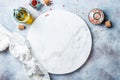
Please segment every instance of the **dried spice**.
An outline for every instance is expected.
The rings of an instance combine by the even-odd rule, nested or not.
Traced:
[[[47,6],[48,5],[52,4],[52,1],[50,0],[44,0],[44,2]]]
[[[109,20],[105,22],[105,26],[108,28],[112,27],[111,26],[111,20],[110,22]]]

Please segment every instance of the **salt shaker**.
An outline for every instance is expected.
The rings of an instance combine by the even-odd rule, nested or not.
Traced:
[[[104,20],[104,14],[102,10],[97,8],[93,9],[92,9],[89,13],[88,17],[90,22],[93,24],[101,24]]]

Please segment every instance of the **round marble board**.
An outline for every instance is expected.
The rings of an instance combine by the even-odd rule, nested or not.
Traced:
[[[31,27],[28,33],[27,38],[29,41],[32,47],[33,54],[45,68],[49,73],[58,74],[64,74],[72,72],[76,70],[82,66],[85,62],[87,59],[90,53],[92,44],[92,40],[90,32],[88,27],[84,20],[78,16],[70,12],[62,10],[54,10],[43,14],[38,17],[31,26]]]

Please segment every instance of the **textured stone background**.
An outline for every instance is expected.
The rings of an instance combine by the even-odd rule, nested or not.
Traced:
[[[13,9],[16,8],[23,6],[21,7],[26,7],[32,14],[35,18],[39,16],[41,14],[50,10],[51,9],[64,9],[72,12],[82,17],[87,23],[88,24],[92,34],[93,40],[93,46],[90,57],[89,58],[85,65],[78,70],[72,73],[64,75],[58,75],[50,74],[51,78],[51,80],[120,80],[120,0],[53,0],[53,5],[49,6],[50,7],[45,6],[39,11],[34,10],[34,9],[29,6],[29,0],[0,0],[0,23],[7,27],[10,31],[15,32],[17,32],[24,36],[26,36],[28,29],[29,31],[29,25],[26,30],[22,31],[20,31],[15,27],[17,27],[17,23],[15,21],[13,17]],[[24,73],[22,66],[22,64],[12,57],[8,51],[7,51],[0,53],[0,80],[27,80],[27,78]],[[91,9],[93,9],[94,8],[98,8],[102,9],[105,13],[107,17],[106,18],[107,20],[111,20],[112,22],[112,28],[109,29],[107,28],[103,25],[98,25],[96,26],[90,23],[88,19],[88,14]]]

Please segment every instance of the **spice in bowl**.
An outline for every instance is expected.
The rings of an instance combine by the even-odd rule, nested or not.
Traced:
[[[38,0],[31,0],[29,5],[32,7],[37,10],[42,9],[40,8],[44,5]]]

